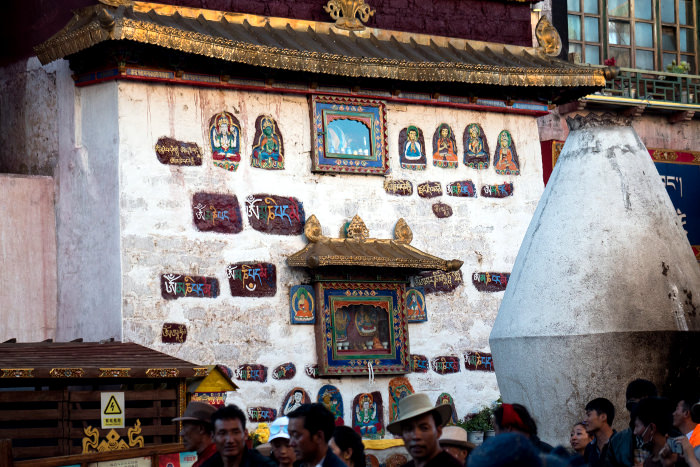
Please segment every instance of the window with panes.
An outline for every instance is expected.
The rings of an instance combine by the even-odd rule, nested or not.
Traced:
[[[674,61],[678,63],[685,60],[690,66],[690,73],[697,74],[697,0],[567,0],[569,52],[579,53],[583,62],[591,64],[603,64],[604,60],[614,57],[618,66],[631,68],[666,71],[666,67]]]

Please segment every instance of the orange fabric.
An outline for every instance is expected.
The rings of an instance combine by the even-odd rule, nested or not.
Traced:
[[[700,424],[697,424],[692,432],[692,433],[689,439],[690,444],[694,447],[696,447],[700,445]]]

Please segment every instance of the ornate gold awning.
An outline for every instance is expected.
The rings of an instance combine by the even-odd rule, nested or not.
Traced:
[[[45,64],[109,41],[132,41],[225,61],[272,69],[360,78],[376,78],[417,82],[460,83],[517,87],[529,86],[548,87],[602,87],[605,83],[604,70],[567,63],[547,55],[544,48],[534,48],[367,28],[357,31],[343,30],[330,23],[251,15],[124,0],[101,0],[102,4],[79,9],[66,27],[35,49],[40,61]]]
[[[329,238],[322,235],[319,220],[313,215],[306,220],[305,234],[309,242],[307,246],[287,258],[288,265],[295,267],[306,267],[312,269],[329,266],[355,266],[366,267],[453,271],[459,269],[464,262],[457,260],[446,260],[428,254],[409,245],[412,239],[412,232],[404,220],[399,218],[394,231],[395,239],[380,239],[368,238],[368,230],[359,215],[354,217],[347,228],[347,238]]]

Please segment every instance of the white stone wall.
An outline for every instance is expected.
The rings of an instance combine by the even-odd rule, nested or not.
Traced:
[[[428,322],[409,324],[410,352],[428,356],[459,355],[462,372],[443,376],[433,373],[407,375],[416,391],[427,391],[434,400],[443,391],[453,395],[460,418],[499,397],[494,373],[464,371],[463,353],[470,350],[488,351],[488,336],[504,293],[479,293],[470,282],[474,271],[509,272],[543,187],[537,121],[531,117],[494,113],[483,113],[432,106],[387,104],[387,120],[391,178],[408,179],[414,183],[414,194],[409,197],[389,196],[383,191],[383,176],[311,174],[309,103],[303,96],[120,82],[118,88],[119,201],[121,246],[123,338],[199,364],[219,363],[234,368],[246,362],[267,365],[270,374],[277,365],[290,361],[297,366],[297,374],[291,381],[237,382],[241,388],[231,399],[244,406],[267,406],[279,409],[287,392],[295,386],[303,387],[314,401],[319,387],[329,383],[340,387],[345,406],[345,420],[349,425],[352,399],[360,392],[381,390],[388,422],[388,377],[378,377],[372,386],[366,377],[313,380],[304,373],[304,366],[316,363],[314,326],[289,324],[289,288],[309,280],[306,271],[287,267],[286,257],[306,245],[305,236],[268,235],[251,229],[244,215],[244,231],[233,235],[197,231],[193,224],[191,201],[194,192],[236,194],[243,213],[245,197],[257,193],[293,196],[303,202],[307,218],[314,213],[322,224],[324,235],[337,238],[341,225],[358,213],[374,238],[392,238],[395,222],[403,216],[414,233],[413,246],[442,258],[462,260],[465,283],[452,293],[427,296]],[[419,172],[400,169],[398,154],[398,133],[412,123],[423,129],[427,148],[432,148],[432,134],[439,123],[448,122],[455,132],[460,160],[463,156],[462,135],[468,123],[477,122],[484,128],[492,155],[501,129],[511,130],[520,161],[522,176],[501,176],[492,169],[481,171],[466,168],[461,162],[458,169],[429,168]],[[240,119],[242,163],[234,174],[213,165],[208,147],[208,121],[213,114],[223,110],[230,111]],[[267,261],[277,265],[277,295],[270,298],[231,298],[225,267],[239,261]],[[263,112],[276,118],[284,140],[285,171],[269,171],[249,166],[255,119]],[[440,181],[444,192],[449,182],[472,179],[478,190],[482,185],[514,181],[514,196],[504,199],[458,198],[445,195],[430,200],[417,197],[416,185],[425,181]],[[168,272],[217,277],[222,291],[217,299],[182,298],[166,301],[161,296],[159,275]],[[159,163],[153,147],[162,135],[200,145],[206,155],[202,167],[176,167]],[[161,344],[161,329],[164,322],[185,323],[189,331],[185,344]],[[430,206],[439,200],[453,206],[454,216],[437,220]]]

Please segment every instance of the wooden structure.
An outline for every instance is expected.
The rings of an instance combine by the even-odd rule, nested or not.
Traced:
[[[133,343],[108,342],[104,343],[45,343],[26,344],[0,343],[0,439],[7,438],[12,439],[12,457],[17,460],[77,454],[86,452],[122,449],[178,442],[179,426],[171,420],[183,413],[186,400],[186,378],[207,376],[207,369]],[[125,407],[121,407],[125,428],[101,429],[101,392],[123,393]]]

